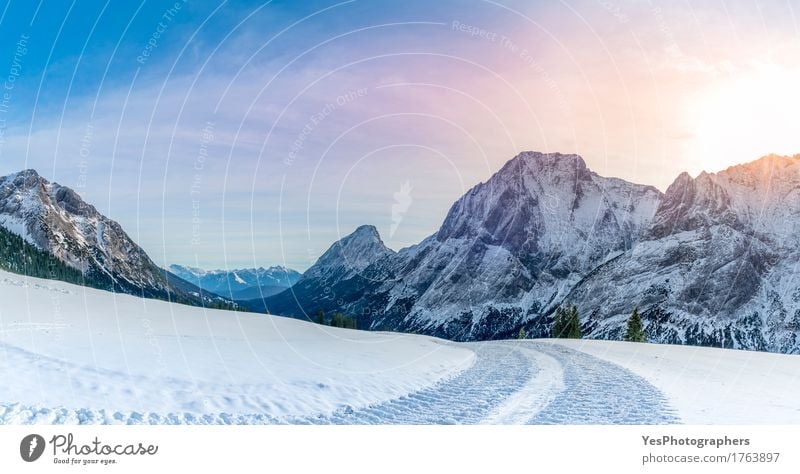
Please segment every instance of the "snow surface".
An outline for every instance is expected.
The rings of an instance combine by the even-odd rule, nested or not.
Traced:
[[[328,413],[344,407],[361,407],[406,395],[466,369],[475,359],[473,352],[430,337],[336,329],[281,317],[211,310],[144,299],[0,272],[0,385],[0,423],[205,423],[278,422],[287,415],[302,416]]]
[[[34,244],[28,233],[26,227],[25,222],[21,219],[13,216],[0,214],[0,225],[9,231],[19,236],[29,243]]]
[[[691,424],[800,424],[800,356],[715,348],[592,340],[549,340],[548,343],[580,351],[621,366],[642,377],[665,394],[679,415],[681,422]]]
[[[380,424],[454,424],[458,423],[541,424],[800,423],[800,356],[691,347],[599,341],[525,340],[455,343],[424,336],[337,329],[282,317],[210,310],[104,292],[63,283],[0,272],[0,423],[129,423],[191,424],[214,423]]]

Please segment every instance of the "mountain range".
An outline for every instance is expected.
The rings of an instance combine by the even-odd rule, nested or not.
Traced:
[[[249,300],[272,296],[294,285],[301,276],[299,272],[282,266],[237,269],[231,270],[205,270],[194,267],[173,264],[168,268],[171,272],[185,280],[194,284],[206,291],[222,296],[231,300]]]
[[[800,254],[800,156],[769,156],[716,173],[680,174],[664,194],[652,187],[600,176],[588,169],[581,156],[525,152],[516,156],[486,182],[472,188],[452,206],[439,230],[418,244],[395,252],[385,246],[374,226],[362,226],[336,243],[287,291],[250,303],[248,307],[301,318],[313,318],[317,311],[342,312],[357,317],[360,328],[417,332],[458,340],[476,340],[514,337],[522,327],[533,337],[548,336],[554,311],[560,305],[574,305],[579,309],[584,335],[594,338],[620,339],[627,319],[635,307],[641,312],[649,341],[800,353],[800,287],[795,270]]]
[[[514,337],[522,328],[532,337],[549,337],[555,309],[563,305],[576,305],[585,337],[620,340],[629,314],[638,307],[649,341],[800,353],[800,288],[795,269],[800,256],[800,156],[771,155],[715,173],[680,174],[664,193],[653,187],[598,175],[576,154],[522,152],[486,181],[475,186],[453,204],[439,230],[418,244],[396,251],[385,246],[376,228],[365,224],[335,243],[302,275],[283,267],[207,271],[173,264],[169,271],[159,268],[116,222],[105,217],[72,190],[46,180],[30,169],[0,179],[0,268],[83,283],[90,286],[144,296],[201,305],[239,302],[251,310],[315,320],[318,311],[343,313],[358,319],[358,328],[422,333],[463,341]]]

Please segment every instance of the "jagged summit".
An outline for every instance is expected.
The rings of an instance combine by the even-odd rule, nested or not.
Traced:
[[[376,227],[372,225],[361,225],[350,234],[342,238],[331,246],[304,275],[313,278],[326,278],[333,275],[344,276],[350,276],[365,269],[369,264],[395,252],[384,245]]]
[[[541,175],[554,176],[560,173],[565,178],[578,178],[584,175],[587,171],[587,166],[583,158],[577,154],[545,153],[534,151],[525,151],[520,153],[506,163],[497,174],[496,176],[505,176],[508,178],[518,178],[526,174],[533,173]]]
[[[686,171],[680,173],[674,182],[696,179],[703,177],[714,179],[727,176],[741,176],[748,175],[751,181],[787,171],[798,173],[799,171],[793,167],[800,165],[800,154],[790,155],[783,155],[771,153],[752,161],[731,165],[724,169],[716,171],[703,170],[694,178]]]
[[[264,309],[270,313],[291,315],[302,318],[310,318],[320,310],[326,311],[334,301],[364,297],[363,284],[380,283],[380,280],[372,280],[365,275],[370,267],[398,254],[386,247],[380,237],[378,230],[373,225],[361,225],[350,234],[335,242],[302,276],[291,288],[267,298],[259,298],[245,303],[250,308]]]
[[[10,174],[11,175],[6,176],[6,178],[12,178],[21,177],[25,178],[30,177],[38,177],[40,176],[36,170],[34,169],[25,169],[18,172]]]
[[[748,169],[752,170],[760,168],[762,169],[774,166],[783,167],[800,163],[800,154],[791,155],[783,155],[772,153],[770,153],[750,162],[736,164],[730,166],[721,172],[738,169]]]
[[[552,165],[565,163],[585,166],[585,161],[580,155],[568,153],[552,152],[544,152],[528,150],[520,152],[507,163],[512,163],[516,161],[520,161],[532,164]]]
[[[588,234],[598,216],[618,227],[633,227],[622,232],[637,235],[645,221],[651,218],[661,194],[653,187],[629,183],[619,179],[602,177],[590,171],[581,157],[573,154],[522,152],[511,160],[486,182],[472,188],[452,206],[436,237],[441,241],[452,238],[475,238],[481,234],[492,243],[504,242],[505,247],[529,244],[531,248],[539,248],[543,245],[563,245],[563,239],[585,241],[585,236],[579,237],[572,232],[576,228],[585,228]]]
[[[787,231],[800,217],[800,155],[784,156],[772,154],[748,163],[739,164],[714,173],[702,172],[694,179],[684,172],[669,186],[654,218],[649,234],[659,239],[665,235],[712,225],[725,225],[744,232],[754,232],[764,236],[781,237],[775,241],[775,245],[785,245],[784,239],[788,237]]]
[[[364,257],[368,257],[394,252],[385,245],[376,227],[372,225],[361,225],[350,234],[342,238],[324,254],[320,261],[327,255],[333,257],[343,252],[347,258],[351,258],[357,260],[365,260],[358,255],[362,252]]]
[[[373,239],[381,240],[379,232],[374,225],[361,225],[355,229],[352,233],[343,238],[346,239],[351,239],[355,238],[362,239],[366,238]]]

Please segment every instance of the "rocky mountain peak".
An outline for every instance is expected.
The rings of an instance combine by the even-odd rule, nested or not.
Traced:
[[[436,238],[441,241],[453,238],[482,238],[491,243],[501,243],[508,248],[525,246],[529,249],[541,248],[543,244],[564,245],[564,239],[582,241],[591,233],[598,235],[598,224],[611,230],[601,238],[627,243],[638,238],[639,231],[648,223],[662,194],[653,187],[630,183],[614,178],[601,177],[588,169],[583,158],[574,154],[527,152],[519,153],[487,181],[472,188],[452,206]]]
[[[493,179],[518,180],[528,177],[533,178],[540,182],[551,182],[574,181],[578,179],[584,179],[589,177],[589,170],[583,158],[576,154],[546,153],[534,151],[524,151],[517,155],[503,166]]]
[[[380,237],[378,230],[373,225],[362,225],[349,234],[333,244],[303,276],[312,278],[327,277],[335,274],[339,277],[352,275],[362,271],[372,263],[384,257],[394,253],[391,249],[387,248]]]
[[[32,179],[41,178],[37,171],[34,169],[26,169],[12,174],[6,177],[8,178],[15,179]]]
[[[565,154],[557,152],[549,153],[534,151],[522,151],[508,162],[512,163],[519,161],[524,163],[531,167],[540,168],[558,168],[567,169],[586,168],[586,164],[583,158],[576,154]]]
[[[764,189],[771,188],[775,184],[796,186],[800,183],[800,155],[785,156],[770,154],[752,162],[732,166],[716,174],[717,177],[753,189],[760,188]]]
[[[5,188],[6,192],[11,190],[18,192],[44,186],[47,182],[34,169],[27,169],[22,171],[10,174],[1,178],[0,179],[0,188]]]
[[[724,225],[743,231],[756,231],[763,235],[781,235],[782,239],[795,227],[788,225],[800,218],[800,155],[790,156],[768,155],[752,162],[736,165],[716,173],[702,172],[694,179],[682,172],[669,187],[659,206],[650,229],[647,234],[648,238],[658,238],[690,230],[707,229],[716,225]]]
[[[382,243],[379,233],[376,227],[372,225],[361,225],[355,229],[352,233],[340,240],[344,242],[348,242],[356,240],[366,241],[370,241],[374,243]]]

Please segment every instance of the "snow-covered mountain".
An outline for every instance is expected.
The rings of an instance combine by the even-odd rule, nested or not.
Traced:
[[[370,225],[363,225],[347,236],[334,243],[302,276],[290,289],[265,299],[260,298],[244,302],[250,310],[265,310],[279,314],[291,315],[306,319],[313,319],[320,308],[326,311],[339,307],[341,302],[359,300],[367,301],[371,298],[367,290],[371,285],[382,283],[384,278],[370,280],[364,278],[364,273],[372,264],[396,254],[385,246],[376,228]]]
[[[472,188],[452,206],[439,231],[418,244],[395,252],[385,246],[374,226],[362,226],[334,244],[302,277],[285,268],[207,272],[186,267],[172,266],[184,279],[158,268],[114,221],[105,218],[70,189],[47,181],[30,170],[0,178],[0,226],[84,274],[92,285],[145,296],[196,298],[203,292],[186,280],[245,303],[249,309],[315,320],[318,310],[356,316],[360,328],[417,332],[459,340],[475,340],[513,337],[521,327],[532,336],[548,336],[556,306],[573,303],[580,311],[584,333],[595,338],[619,339],[628,315],[638,306],[650,340],[796,353],[800,352],[800,288],[795,271],[800,254],[800,157],[769,156],[716,173],[680,174],[664,195],[654,188],[600,176],[588,169],[580,156],[526,152],[515,157],[486,182]]]
[[[485,183],[477,185],[453,205],[439,231],[419,244],[393,253],[382,245],[374,227],[367,233],[364,227],[337,243],[319,261],[324,272],[313,266],[291,290],[267,299],[267,309],[278,314],[300,315],[322,309],[344,311],[359,318],[359,327],[423,332],[460,340],[507,337],[524,324],[535,320],[541,334],[546,332],[545,318],[574,285],[599,264],[631,248],[648,224],[658,205],[662,193],[652,187],[633,184],[614,178],[605,178],[589,171],[580,156],[526,152],[517,156]],[[373,245],[371,251],[359,253],[361,259],[355,263],[336,256],[335,249],[368,236]]]
[[[29,244],[54,256],[67,265],[81,272],[88,285],[141,296],[175,300],[192,303],[200,303],[202,290],[157,267],[148,256],[124,231],[118,223],[102,215],[70,188],[49,182],[33,170],[26,170],[0,178],[0,226],[21,237]]]
[[[797,271],[800,253],[800,155],[789,157],[771,155],[750,163],[731,167],[718,173],[702,173],[695,179],[684,173],[670,186],[641,242],[631,250],[601,266],[574,288],[567,299],[576,303],[587,317],[586,325],[593,337],[611,338],[619,337],[622,323],[635,304],[642,312],[650,339],[659,341],[720,346],[794,353],[800,352],[800,284]]]
[[[595,338],[620,338],[626,320],[636,306],[641,310],[650,340],[800,353],[800,288],[795,271],[800,255],[800,157],[769,156],[713,174],[703,173],[694,178],[683,172],[663,195],[654,188],[596,175],[579,156],[525,152],[514,158],[489,180],[473,188],[453,205],[439,231],[418,244],[395,253],[381,246],[375,251],[362,253],[357,265],[345,258],[326,257],[323,279],[319,268],[299,281],[304,284],[265,300],[266,308],[272,313],[302,316],[319,310],[340,311],[359,317],[359,327],[419,332],[460,340],[512,337],[521,327],[534,336],[548,335],[554,309],[561,304],[576,304],[581,312],[584,332]],[[363,228],[334,245],[330,251],[364,234]],[[372,229],[369,241],[380,242],[377,232]]]
[[[225,270],[206,270],[194,267],[172,264],[169,268],[171,272],[209,292],[234,300],[249,300],[274,295],[294,285],[301,276],[299,272],[282,266],[278,266]]]
[[[402,326],[411,331],[431,332],[455,339],[479,339],[511,336],[524,320],[542,321],[542,316],[549,314],[573,285],[599,264],[634,246],[655,211],[662,193],[655,188],[599,176],[587,168],[582,158],[576,155],[546,154],[527,152],[516,156],[488,181],[473,188],[454,204],[437,234],[405,252],[394,278],[402,283],[388,290],[389,310],[397,303],[411,308]]]

